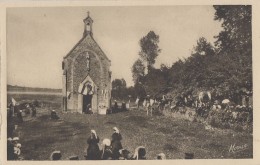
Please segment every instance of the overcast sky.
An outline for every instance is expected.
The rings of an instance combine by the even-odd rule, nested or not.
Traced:
[[[62,59],[82,37],[84,25],[83,20],[87,15],[87,11],[90,11],[90,15],[94,21],[93,28],[93,34],[94,38],[111,61],[112,79],[117,78],[124,78],[128,86],[133,85],[131,67],[137,58],[140,48],[138,43],[141,37],[145,36],[148,32],[152,30],[161,37],[159,45],[162,50],[156,61],[156,68],[162,63],[170,65],[178,59],[190,56],[192,49],[199,37],[204,37],[213,43],[216,39],[212,38],[217,35],[221,29],[220,22],[213,20],[215,11],[212,6],[162,6],[160,7],[69,7],[29,8],[11,8],[7,9],[7,60],[8,84],[14,85],[34,87],[61,88],[62,76],[62,70],[61,65]]]

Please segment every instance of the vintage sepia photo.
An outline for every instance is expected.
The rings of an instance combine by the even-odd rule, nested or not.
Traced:
[[[6,161],[79,160],[166,160],[195,159],[253,159],[253,127],[253,93],[252,40],[252,5],[172,5],[148,6],[102,6],[6,7],[6,53],[7,115],[2,117],[7,119],[6,136]]]

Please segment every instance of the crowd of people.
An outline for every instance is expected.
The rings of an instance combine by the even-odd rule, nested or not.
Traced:
[[[233,101],[229,99],[223,99],[221,100],[217,98],[211,96],[210,92],[206,92],[206,94],[202,97],[195,98],[191,96],[185,97],[181,97],[174,101],[172,98],[167,98],[165,95],[161,98],[157,98],[148,96],[143,98],[137,98],[136,101],[137,109],[140,109],[140,107],[147,112],[147,115],[151,115],[155,112],[159,112],[161,114],[166,114],[163,112],[172,113],[179,113],[186,116],[192,117],[196,120],[202,120],[215,127],[226,128],[238,128],[243,127],[244,130],[251,129],[250,125],[253,123],[253,112],[252,101],[249,101],[249,96],[245,97],[244,102],[242,100],[242,105],[237,104]]]
[[[196,109],[196,113],[197,115],[206,119],[211,117],[213,116],[217,116],[222,122],[237,123],[244,124],[253,122],[253,110],[252,106],[239,105],[229,104],[220,104],[216,100],[212,106],[207,106],[204,104],[199,105]]]
[[[7,160],[16,160],[21,159],[21,149],[22,145],[19,142],[19,137],[12,137],[14,138],[9,137],[7,140]]]
[[[86,150],[86,155],[84,155],[84,156],[86,160],[146,160],[146,150],[144,146],[138,146],[135,150],[133,154],[129,151],[128,150],[123,148],[121,141],[122,140],[122,136],[119,131],[120,130],[116,127],[113,128],[113,133],[111,137],[111,140],[107,138],[105,138],[102,142],[101,146],[102,146],[100,150],[99,145],[100,139],[95,130],[91,130],[90,135],[87,141],[88,146]],[[51,155],[50,159],[53,160],[61,160],[62,156],[60,151],[55,151],[51,153]],[[161,160],[166,159],[166,155],[163,153],[161,153],[157,155],[156,159]],[[70,159],[68,160],[79,160],[79,156],[72,156],[68,158]]]
[[[138,146],[135,150],[133,154],[128,150],[123,148],[121,141],[123,139],[117,127],[113,127],[113,132],[111,139],[105,138],[101,144],[101,148],[99,148],[100,139],[95,130],[91,130],[90,135],[87,141],[88,146],[86,152],[87,154],[83,156],[87,160],[139,160],[146,159],[146,149],[142,146]],[[246,106],[236,105],[227,99],[220,101],[215,101],[211,104],[210,99],[206,102],[201,101],[195,102],[190,106],[194,107],[196,117],[201,117],[205,119],[210,119],[216,117],[220,119],[222,123],[252,123],[253,119],[253,110],[251,105]],[[15,129],[12,125],[10,126],[9,124],[15,115],[18,120],[18,124],[23,122],[23,113],[31,114],[31,117],[36,117],[36,106],[28,104],[25,106],[26,110],[15,110],[15,108],[11,103],[8,108],[8,137],[7,142],[8,156],[8,160],[16,160],[21,159],[21,145],[19,142],[19,137],[14,137],[12,133]],[[190,104],[185,105],[185,101],[183,101],[183,104],[178,104],[172,105],[172,102],[167,101],[164,97],[161,100],[157,99],[153,99],[149,96],[142,101],[142,105],[140,99],[138,97],[136,102],[138,109],[141,105],[147,110],[147,116],[149,110],[158,108],[157,109],[161,111],[168,109],[175,113],[179,112],[185,114],[186,111],[183,112],[184,107]],[[115,113],[123,111],[126,111],[129,107],[124,103],[119,107],[116,100],[108,113]],[[62,156],[60,151],[54,151],[51,155],[50,160],[61,160]],[[55,110],[52,110],[50,116],[51,119],[55,120],[60,119]],[[155,159],[166,159],[165,153],[159,153]],[[68,160],[79,160],[79,156],[71,156]],[[187,153],[188,154],[184,157],[188,159],[192,159],[194,155]]]

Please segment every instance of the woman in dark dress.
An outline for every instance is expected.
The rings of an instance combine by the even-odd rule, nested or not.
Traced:
[[[115,160],[119,159],[120,155],[120,154],[119,150],[123,148],[121,143],[122,137],[120,133],[119,132],[118,128],[116,127],[113,128],[114,132],[112,135],[112,139],[111,144],[112,148],[113,158]]]
[[[146,160],[146,151],[145,147],[141,146],[140,146],[136,148],[135,151],[135,152],[132,159],[135,160]]]
[[[91,134],[87,141],[88,144],[87,153],[86,159],[89,160],[99,160],[100,158],[100,152],[98,144],[99,142],[99,138],[96,133],[95,130],[91,130]]]

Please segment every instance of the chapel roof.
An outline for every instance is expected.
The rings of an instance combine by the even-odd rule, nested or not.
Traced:
[[[110,62],[111,62],[104,52],[100,47],[95,40],[92,35],[88,34],[87,35],[83,35],[83,36],[73,48],[68,52],[66,56],[63,57],[63,59],[65,59],[69,57],[75,48],[77,48],[83,41],[83,40],[87,38],[87,39],[91,39],[98,48],[102,53],[105,58],[106,59]],[[88,16],[83,20],[84,22],[87,21],[91,21],[93,24],[93,21],[91,17],[90,18],[89,13],[88,11]]]

